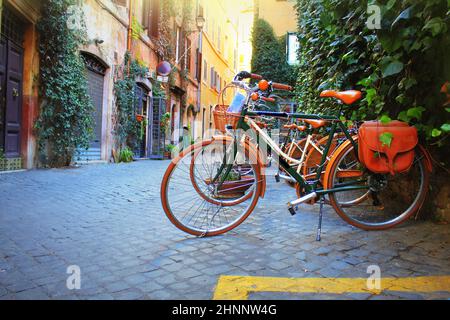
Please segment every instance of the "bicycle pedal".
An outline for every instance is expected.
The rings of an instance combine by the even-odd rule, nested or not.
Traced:
[[[289,207],[288,209],[291,215],[294,216],[298,213],[297,212],[294,208],[295,207]]]

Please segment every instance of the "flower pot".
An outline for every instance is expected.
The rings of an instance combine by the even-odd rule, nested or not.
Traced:
[[[145,116],[143,115],[136,114],[136,121],[140,123],[144,122],[145,118]]]
[[[218,190],[218,195],[213,198],[220,199],[233,199],[242,197],[249,188],[253,185],[255,180],[253,176],[242,176],[241,180],[233,181],[225,181],[222,185]],[[211,180],[208,179],[204,181],[207,185],[211,185]],[[220,182],[216,182],[217,186]]]

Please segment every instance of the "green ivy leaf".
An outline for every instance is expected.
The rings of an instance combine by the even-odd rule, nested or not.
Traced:
[[[387,147],[391,147],[392,142],[393,138],[393,134],[389,132],[385,132],[379,136],[379,139],[382,144],[382,147],[387,146]]]
[[[390,53],[394,52],[400,48],[402,44],[402,38],[397,36],[397,35],[390,33],[380,33],[379,37],[378,38],[382,46],[386,51]]]
[[[436,18],[433,18],[426,23],[422,30],[430,30],[433,36],[434,37],[446,29],[445,23],[443,22],[442,18],[438,17],[434,17]]]
[[[389,10],[393,8],[396,2],[396,0],[389,0],[386,6],[387,9]]]
[[[417,80],[413,78],[404,78],[399,85],[400,90],[401,89],[404,88],[406,90],[410,89],[412,87],[417,84]]]
[[[368,106],[371,106],[373,102],[373,101],[377,94],[376,89],[368,89],[366,93],[366,98],[365,98],[368,104]]]
[[[380,122],[384,125],[389,124],[392,120],[388,115],[384,115],[380,118]]]
[[[446,108],[446,111],[450,113],[450,108]],[[450,1],[450,0],[449,0],[449,1]]]
[[[422,107],[414,107],[407,110],[407,116],[410,118],[414,118],[418,120],[420,120],[422,118],[422,114],[426,109]]]
[[[432,130],[432,137],[437,138],[435,137],[439,137],[442,133],[442,131],[438,129],[437,130],[436,128]]]
[[[410,116],[409,118],[406,111],[401,111],[403,112],[400,112],[397,118],[397,119],[401,121],[406,122],[408,123],[410,120]]]
[[[445,132],[450,132],[450,123],[447,123],[441,126],[441,130]]]
[[[393,61],[383,67],[382,66],[382,70],[383,78],[384,78],[400,73],[403,69],[404,68],[404,64],[401,62],[397,60],[396,60],[394,61]]]

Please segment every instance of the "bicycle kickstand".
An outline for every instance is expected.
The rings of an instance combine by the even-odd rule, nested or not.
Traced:
[[[280,183],[281,179],[280,178],[280,172],[279,170],[275,176],[275,179],[276,183]]]
[[[319,223],[317,233],[316,241],[320,242],[321,240],[322,227],[323,217],[323,213],[324,203],[325,201],[323,195],[320,199],[320,208],[319,219]]]

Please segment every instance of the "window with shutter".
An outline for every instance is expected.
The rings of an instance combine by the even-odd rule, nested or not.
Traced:
[[[189,73],[191,72],[191,45],[192,47],[190,38],[186,38],[186,55],[185,60],[186,58],[186,62],[185,66]]]
[[[210,87],[213,88],[214,88],[215,76],[215,72],[213,67],[211,67],[210,78]]]
[[[148,29],[149,28],[150,10],[150,1],[146,0],[141,0],[141,3],[139,16],[141,17],[140,21],[144,29]]]
[[[156,38],[160,37],[159,36],[159,32],[160,10],[160,0],[147,0],[144,2],[150,2],[149,5],[150,11],[149,9],[148,28],[149,36]]]
[[[199,49],[197,47],[196,52],[195,64],[196,66],[195,74],[195,78],[197,81],[201,81],[201,77],[202,73],[201,74],[202,66],[202,56]]]
[[[175,54],[176,58],[176,64],[178,64],[180,63],[181,51],[181,41],[182,37],[181,32],[181,28],[179,27],[177,27],[176,32],[176,50]]]

